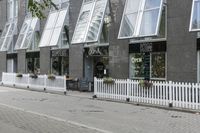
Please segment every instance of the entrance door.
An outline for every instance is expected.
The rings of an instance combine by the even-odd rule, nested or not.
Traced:
[[[105,74],[104,72],[106,68],[107,70],[108,66],[108,57],[98,56],[86,56],[85,59],[85,76],[83,76],[89,80],[89,81],[93,81],[94,76],[95,77],[99,78],[103,78]]]

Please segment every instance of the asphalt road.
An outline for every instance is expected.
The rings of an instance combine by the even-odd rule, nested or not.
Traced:
[[[0,133],[199,133],[200,129],[200,115],[196,114],[178,112],[152,108],[131,105],[129,104],[101,101],[89,99],[87,97],[67,96],[40,92],[28,91],[16,89],[8,88],[0,86]]]

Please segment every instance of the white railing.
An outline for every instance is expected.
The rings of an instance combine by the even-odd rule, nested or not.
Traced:
[[[37,75],[37,78],[33,78],[28,74],[22,74],[22,77],[17,77],[17,74],[15,73],[7,73],[3,72],[2,77],[2,84],[6,86],[11,86],[23,88],[30,89],[35,89],[43,91],[43,90],[50,91],[55,91],[62,92],[66,93],[66,83],[65,76],[55,76],[55,79],[49,79],[47,75]]]
[[[158,105],[166,106],[173,105],[173,107],[182,108],[192,109],[196,110],[200,109],[200,84],[198,83],[184,83],[168,81],[151,81],[152,85],[151,87],[142,87],[139,80],[132,80],[128,79],[124,80],[114,79],[114,83],[104,83],[103,79],[99,79],[95,78],[94,81],[94,94],[99,98],[104,98],[109,99],[120,100],[125,101],[126,100],[139,103],[144,103]]]

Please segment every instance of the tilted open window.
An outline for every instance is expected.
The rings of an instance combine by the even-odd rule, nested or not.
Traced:
[[[9,48],[12,42],[14,33],[15,33],[17,26],[17,21],[16,19],[8,22],[7,22],[4,29],[0,39],[0,51],[7,51]]]
[[[200,0],[193,0],[192,10],[191,15],[190,25],[190,29],[188,30],[193,31],[200,31]]]
[[[64,24],[68,11],[69,6],[68,4],[67,8],[66,8],[59,10],[54,10],[52,13],[51,11],[48,17],[47,22],[44,29],[41,40],[40,41],[39,47],[54,46],[56,46],[58,44],[59,38],[61,34]]]
[[[16,50],[21,49],[25,49],[29,48],[34,34],[36,27],[39,22],[39,19],[35,17],[36,18],[28,17],[30,18],[26,18],[23,24],[19,35],[16,43],[15,48]]]
[[[159,32],[159,27],[162,14],[163,2],[163,0],[126,0],[125,8],[124,11],[122,19],[119,33],[118,38],[121,39],[138,37],[155,36],[157,36]]]
[[[84,0],[82,5],[78,20],[74,32],[72,40],[72,44],[81,43],[93,42],[97,42],[99,39],[103,24],[103,20],[105,15],[106,8],[108,3],[108,0]]]

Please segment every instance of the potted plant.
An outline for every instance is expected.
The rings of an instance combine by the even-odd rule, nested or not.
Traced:
[[[23,77],[23,74],[19,73],[18,74],[17,72],[16,77],[21,78]]]
[[[36,74],[30,74],[29,78],[30,77],[34,79],[37,79],[38,77],[38,75]]]
[[[103,77],[103,83],[110,84],[114,84],[115,82],[113,78],[109,77],[105,77],[104,79]]]
[[[140,86],[145,88],[149,88],[153,86],[153,83],[152,83],[147,80],[140,80],[139,83]]]
[[[51,74],[49,74],[48,77],[48,79],[53,80],[57,79],[56,78],[55,75]]]

